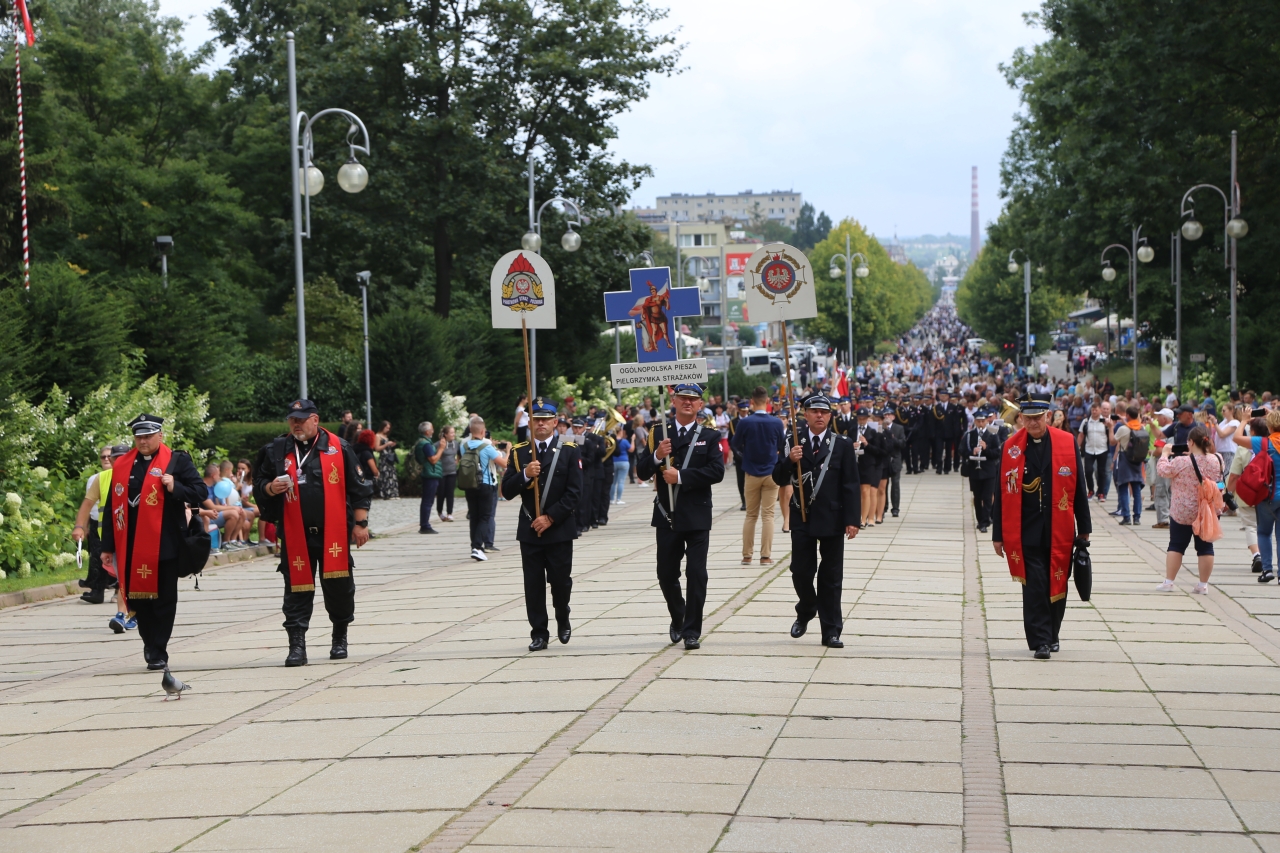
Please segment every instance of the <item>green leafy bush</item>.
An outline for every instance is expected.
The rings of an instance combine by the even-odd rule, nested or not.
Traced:
[[[20,469],[17,474],[0,482],[0,579],[14,572],[20,577],[27,577],[36,572],[48,571],[74,562],[75,556],[68,549],[71,529],[78,504],[77,495],[64,476],[40,466]]]

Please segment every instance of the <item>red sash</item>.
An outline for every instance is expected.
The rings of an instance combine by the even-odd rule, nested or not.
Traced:
[[[321,452],[317,442],[315,452],[320,454],[320,464],[323,480],[325,510],[322,536],[325,543],[330,543],[323,549],[321,570],[323,578],[348,577],[350,573],[347,524],[344,457],[339,439],[335,434],[321,428],[328,439],[328,448]],[[289,574],[290,591],[294,592],[313,591],[315,587],[311,558],[306,543],[306,532],[299,499],[296,455],[291,451],[285,457],[285,471],[293,481],[293,488],[285,492],[284,525],[284,551]]]
[[[145,475],[140,492],[135,529],[136,538],[130,553],[128,521],[128,487],[131,471],[138,454],[135,448],[113,464],[111,492],[112,520],[115,538],[117,573],[128,599],[158,599],[158,571],[164,507],[167,491],[160,479],[167,470],[171,456],[171,449],[162,443]],[[130,560],[126,571],[120,573],[119,566],[126,557]]]
[[[1066,597],[1068,575],[1075,535],[1074,512],[1074,499],[1077,481],[1075,446],[1071,434],[1057,428],[1047,428],[1051,444],[1051,472],[1048,483],[1042,486],[1050,489],[1050,599],[1055,602]],[[1025,452],[1028,437],[1025,429],[1018,429],[1005,443],[1001,458],[1002,520],[1003,547],[1013,579],[1025,585],[1026,571],[1023,559],[1022,530],[1022,496],[1026,457]]]

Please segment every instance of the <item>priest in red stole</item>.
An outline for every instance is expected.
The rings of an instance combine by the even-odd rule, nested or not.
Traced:
[[[362,476],[354,453],[347,442],[320,426],[317,407],[310,399],[291,402],[287,415],[288,431],[261,449],[254,464],[254,492],[264,519],[277,525],[281,546],[280,570],[284,580],[283,614],[290,647],[284,666],[298,666],[307,664],[305,637],[313,610],[317,578],[332,627],[330,659],[346,659],[348,626],[353,621],[355,605],[351,542],[360,547],[368,541],[368,513],[373,485]]]
[[[1019,402],[1021,426],[1003,445],[993,518],[993,545],[997,555],[1007,558],[1012,578],[1022,584],[1024,628],[1028,645],[1037,659],[1047,659],[1059,649],[1059,631],[1065,611],[1067,590],[1073,547],[1078,536],[1087,541],[1092,529],[1080,457],[1072,434],[1048,426],[1046,415],[1050,407],[1050,395],[1029,394]]]
[[[144,642],[143,655],[149,670],[160,670],[168,666],[168,644],[176,618],[179,545],[187,526],[186,507],[198,508],[208,497],[208,491],[187,452],[173,451],[163,442],[163,418],[143,413],[128,424],[134,436],[134,449],[114,461],[108,503],[110,514],[103,522],[101,558],[105,567],[115,564],[121,598],[135,612],[139,636]]]

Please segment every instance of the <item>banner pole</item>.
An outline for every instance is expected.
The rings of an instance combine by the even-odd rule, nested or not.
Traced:
[[[668,419],[668,406],[666,400],[666,385],[660,386],[660,404],[662,405],[663,419],[664,440],[671,438]],[[674,486],[667,482],[669,494],[669,503],[672,513],[674,513]],[[664,461],[664,468],[670,468],[673,454],[669,452],[667,457]]]
[[[797,419],[799,417],[798,402],[795,398],[790,375],[789,354],[786,321],[782,320],[781,324],[788,404],[791,410],[791,418],[793,437],[793,446],[799,446]],[[807,523],[807,515],[803,487],[802,463],[796,462],[797,476],[797,492],[803,521]]]
[[[534,403],[532,395],[529,338],[526,318],[522,316],[522,333],[524,348],[524,364],[526,376],[526,391],[527,395],[526,414],[529,421],[529,425],[531,456],[536,461],[536,443],[533,438],[532,433],[533,426],[531,410]],[[535,519],[541,515],[540,506],[540,489],[538,477],[533,479],[535,498]]]

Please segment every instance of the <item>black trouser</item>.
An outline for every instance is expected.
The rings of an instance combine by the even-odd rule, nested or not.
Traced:
[[[593,496],[594,515],[592,525],[607,525],[609,519],[610,493],[610,488],[612,484],[612,464],[609,460],[605,460],[604,467],[597,479]]]
[[[431,529],[431,522],[432,506],[441,482],[441,478],[422,478],[422,493],[420,501],[420,529]]]
[[[354,620],[354,599],[355,587],[352,567],[347,577],[325,578],[321,574],[319,579],[325,607],[330,620],[335,625],[348,625]],[[291,591],[288,570],[280,569],[284,580],[284,592],[282,610],[285,618],[283,624],[284,628],[307,630],[313,611],[315,590],[296,592]],[[311,568],[313,579],[319,573],[324,546],[322,541],[307,539],[307,551],[311,558]]]
[[[596,496],[598,488],[598,476],[595,468],[591,466],[584,466],[582,470],[581,485],[581,491],[578,503],[575,509],[575,515],[576,527],[579,532],[589,529],[594,522],[594,515],[596,507]]]
[[[946,469],[949,473],[950,467],[950,459],[945,450],[945,442],[943,438],[939,436],[931,439],[931,449],[930,466],[936,471],[941,473],[944,469],[944,460],[946,464]]]
[[[159,561],[158,598],[144,599],[129,595],[127,600],[129,608],[136,615],[139,637],[144,641],[144,648],[150,650],[151,660],[168,661],[167,647],[175,622],[178,597],[178,563],[177,558]]]
[[[457,473],[446,475],[439,481],[440,485],[436,495],[436,511],[438,515],[452,515],[453,512]]]
[[[531,627],[531,639],[549,639],[546,588],[550,584],[553,605],[558,629],[569,626],[573,541],[543,544],[520,542],[527,616]]]
[[[87,533],[88,567],[86,581],[90,590],[95,591],[105,590],[110,584],[113,578],[102,568],[101,557],[102,545],[98,530],[98,522],[90,519]]]
[[[467,503],[470,537],[470,546],[472,550],[483,549],[488,532],[488,523],[493,507],[493,498],[494,486],[482,484],[474,489],[466,490],[465,494]]]
[[[993,521],[993,513],[996,489],[998,478],[980,478],[974,477],[969,480],[974,502],[976,522],[979,527],[989,527]]]
[[[742,465],[741,457],[734,456],[734,464],[736,475],[736,481],[738,490],[740,497],[740,505],[745,506],[745,471]]]
[[[708,578],[707,563],[709,544],[709,531],[675,532],[660,526],[656,531],[657,553],[657,576],[674,626],[679,629],[684,639],[698,639],[701,635]],[[682,594],[680,580],[682,557],[685,563],[687,599]]]
[[[816,614],[820,621],[824,640],[840,635],[843,624],[841,601],[843,574],[844,538],[842,534],[820,537],[814,537],[794,526],[791,530],[792,545],[791,570],[793,583],[798,599],[795,609],[799,620],[808,623]]]
[[[909,473],[918,474],[927,470],[929,463],[929,452],[930,444],[929,439],[919,436],[914,436],[911,441],[909,447],[911,463]]]
[[[1105,495],[1108,489],[1111,454],[1105,451],[1100,454],[1083,453],[1084,474],[1088,493]]]
[[[1042,645],[1050,645],[1059,641],[1059,632],[1066,608],[1066,597],[1051,603],[1050,598],[1049,546],[1036,546],[1024,549],[1026,580],[1022,592],[1024,629],[1028,647],[1033,650]]]
[[[889,488],[890,508],[894,513],[898,513],[900,506],[900,482],[902,474],[903,460],[900,455],[891,456],[888,470],[890,482]]]

